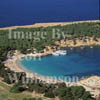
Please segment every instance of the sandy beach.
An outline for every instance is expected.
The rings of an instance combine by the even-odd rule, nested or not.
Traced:
[[[97,98],[99,96],[100,92],[100,77],[98,76],[93,76],[86,78],[80,81],[79,84],[80,85],[82,86],[94,96],[92,97],[96,97]]]
[[[99,22],[100,22],[100,20],[88,20],[86,21],[81,21],[67,22],[59,22],[45,23],[37,23],[32,25],[28,25],[18,26],[14,26],[2,28],[0,28],[0,30],[6,30],[11,29],[24,28],[32,28],[43,27],[47,27],[61,25],[62,26],[74,24],[83,23],[87,23],[94,22],[92,23]]]
[[[5,67],[6,66],[12,70],[16,72],[25,72],[27,76],[27,77],[39,79],[47,83],[52,83],[63,82],[65,81],[58,80],[54,78],[50,77],[46,77],[46,76],[39,75],[36,73],[32,73],[25,69],[24,70],[24,66],[23,68],[21,64],[20,65],[20,60],[28,56],[29,58],[29,56],[32,57],[42,56],[49,55],[47,53],[45,54],[30,54],[24,55],[22,54],[13,56],[12,59],[8,59],[5,63]],[[92,97],[97,97],[100,93],[100,77],[98,76],[90,76],[92,77],[85,78],[77,82],[78,83],[72,82],[65,82],[67,86],[83,86],[87,91],[91,91],[89,92],[94,96]],[[49,54],[51,53],[50,51]]]
[[[21,65],[20,61],[24,58],[24,59],[28,59],[30,56],[30,60],[31,59],[36,57],[37,59],[37,57],[46,56],[52,53],[52,51],[48,51],[44,53],[31,54],[33,53],[25,55],[24,54],[14,55],[11,59],[7,59],[5,62],[5,66],[11,69],[12,71],[17,72],[25,72],[27,76],[27,77],[39,79],[47,83],[52,83],[61,82],[61,81],[53,79],[52,78],[47,76],[48,77],[40,75],[36,73],[31,72],[26,69]]]

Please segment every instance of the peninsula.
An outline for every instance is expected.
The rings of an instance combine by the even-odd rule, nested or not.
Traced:
[[[73,48],[74,47],[93,46],[97,45],[100,46],[100,21],[98,20],[94,21],[81,21],[77,22],[59,23],[41,23],[33,25],[25,26],[17,26],[5,28],[0,28],[0,77],[2,77],[4,81],[8,83],[9,84],[15,83],[15,79],[11,82],[10,82],[8,74],[9,73],[13,74],[14,73],[21,73],[21,76],[23,76],[23,72],[25,77],[30,77],[31,79],[31,74],[20,66],[18,59],[19,60],[26,57],[37,57],[50,55],[52,52],[65,47]],[[82,91],[84,91],[84,96],[83,94],[79,97],[83,100],[85,100],[81,98],[85,98],[85,95],[88,95],[87,100],[93,100],[94,96],[95,98],[99,96],[100,90],[99,91],[100,86],[94,87],[98,84],[91,82],[91,87],[90,85],[89,87],[90,83],[86,82],[89,80],[94,80],[100,82],[100,77],[96,76],[92,76],[92,77],[87,78],[77,83],[78,86],[83,86],[84,88],[84,89],[82,87],[76,88],[78,87],[72,87],[76,84],[74,83],[67,83],[69,82],[62,83],[57,81],[58,85],[57,86],[60,87],[59,85],[60,83],[62,87],[60,88],[67,87],[64,85],[71,86],[72,86],[69,91],[75,89],[82,89]],[[56,88],[56,86],[51,79],[51,81],[49,81],[50,86],[49,87],[47,86],[46,81],[43,77],[44,76],[36,76],[35,78],[40,80],[42,81],[46,84],[38,84],[38,87],[35,83],[35,85],[31,84],[20,84],[25,90],[27,86],[28,88],[28,90],[33,92],[36,85],[39,90],[36,90],[35,88],[35,92],[38,92],[42,94],[43,95],[47,88],[51,89],[50,90],[50,92],[48,89],[47,94],[45,92],[45,96],[48,97],[55,98],[58,100],[58,97],[60,98],[64,100],[65,100],[63,96],[62,96],[59,97],[59,93],[58,94],[56,89],[60,89],[58,88]],[[54,29],[57,31],[59,28],[59,37],[57,33],[54,38],[53,36],[54,36],[52,32],[53,28]],[[85,92],[85,88],[86,90],[87,91],[94,95],[91,97],[89,93]],[[26,34],[27,32],[29,37],[30,34],[32,38],[27,37]],[[15,31],[16,32],[21,34],[16,34],[16,36],[14,36]],[[9,30],[10,28],[11,30],[12,33],[9,33]],[[43,32],[46,33],[44,38],[44,34],[42,34]],[[9,34],[12,35],[9,39]],[[34,51],[36,51],[39,53],[34,53]],[[35,31],[35,33],[39,33],[41,34],[34,34]],[[75,100],[71,98],[70,100]],[[61,35],[60,33],[64,32]],[[20,38],[17,36],[20,35]],[[59,90],[60,92],[63,90]],[[42,80],[40,79],[44,79],[45,80]],[[43,87],[44,85],[44,88],[40,88]],[[34,88],[32,88],[33,85]],[[53,90],[54,87],[54,92]]]

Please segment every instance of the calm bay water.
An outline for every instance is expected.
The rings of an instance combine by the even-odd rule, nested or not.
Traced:
[[[99,19],[99,0],[5,0],[0,0],[0,27],[4,27],[18,25],[24,25],[33,24],[39,22],[61,22],[85,20],[92,20]]]
[[[83,48],[85,49],[75,48],[72,50],[67,49],[68,53],[68,55],[64,56],[50,56],[42,57],[41,61],[38,59],[35,60],[34,58],[32,59],[23,59],[21,62],[21,63],[24,67],[26,69],[30,71],[30,72],[34,72],[45,76],[57,76],[55,77],[62,76],[75,76],[77,75],[81,77],[81,76],[96,75],[100,75],[100,47],[97,47],[97,46],[93,48],[87,47]]]

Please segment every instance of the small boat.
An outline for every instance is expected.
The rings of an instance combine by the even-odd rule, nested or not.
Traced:
[[[59,50],[60,55],[66,55],[67,53],[67,51],[65,50]]]
[[[81,49],[84,49],[84,47],[81,47]]]
[[[93,48],[93,46],[90,46],[90,48]]]
[[[63,56],[67,54],[67,51],[65,50],[60,50],[53,52],[52,55],[56,56],[60,56],[63,55]]]
[[[59,53],[53,52],[52,55],[56,56],[60,56]]]
[[[65,50],[61,50],[60,55],[67,55],[67,51]]]
[[[72,50],[73,50],[73,48],[69,48]]]

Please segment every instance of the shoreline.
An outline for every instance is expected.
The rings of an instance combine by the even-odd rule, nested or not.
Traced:
[[[27,54],[21,54],[17,55],[17,54],[12,57],[11,59],[7,59],[5,63],[5,66],[16,72],[25,72],[29,78],[30,76],[31,78],[32,74],[34,75],[38,75],[36,77],[37,79],[39,75],[40,78],[40,76],[45,77],[47,76],[40,75],[34,72],[30,72],[29,70],[24,68],[22,64],[20,62],[21,60],[26,58],[27,60],[29,56],[30,58],[31,56],[31,60],[32,59],[36,57],[37,58],[47,56],[52,55],[53,50],[49,50],[51,51],[45,51],[44,53],[40,53],[32,54],[33,53]],[[90,46],[88,47],[93,48],[94,45],[83,45],[81,46],[72,46],[73,48],[76,47],[74,48],[79,47],[82,49],[84,47]],[[71,47],[67,47],[70,48],[71,51],[73,49]],[[100,45],[96,45],[99,46],[100,46]],[[49,77],[48,75],[47,77]],[[99,75],[98,77],[100,77]]]
[[[47,83],[53,83],[62,82],[58,80],[52,80],[54,79],[50,77],[52,76],[44,76],[34,72],[30,72],[29,70],[24,68],[22,64],[20,63],[20,59],[21,60],[26,57],[30,57],[34,58],[35,57],[39,57],[35,55],[37,54],[35,54],[31,55],[33,54],[29,54],[27,55],[22,55],[14,56],[15,59],[10,59],[6,60],[5,65],[7,67],[11,69],[12,71],[17,72],[25,72],[27,77],[29,78],[33,78],[38,79],[41,81],[43,81]],[[41,54],[40,54],[41,57],[45,56]]]
[[[9,57],[8,59],[5,61],[5,66],[16,72],[25,72],[29,74],[31,73],[37,74],[37,73],[29,71],[29,70],[24,68],[24,66],[20,62],[21,60],[23,60],[23,59],[33,59],[36,58],[39,59],[39,57],[45,57],[46,56],[52,55],[52,53],[53,51],[48,51],[44,53],[36,53],[36,54],[32,54],[32,53],[31,54],[19,54],[19,55],[16,54],[16,55],[12,56],[11,60]],[[80,49],[83,49],[84,47],[90,47],[91,48],[95,47],[92,45],[90,46],[89,45],[86,45],[86,46],[75,46],[75,47],[73,47],[73,48],[76,48],[79,47]],[[68,47],[71,50],[73,49],[71,47]],[[100,47],[100,45],[97,45],[98,46]],[[43,76],[43,75],[40,75],[40,76]],[[41,60],[42,58],[40,58]],[[10,62],[12,62],[10,63]],[[96,45],[95,46],[96,46]],[[29,57],[30,57],[30,58]],[[15,68],[15,69],[14,69]],[[39,75],[39,74],[38,74]],[[91,75],[90,76],[91,76]]]
[[[66,82],[63,80],[58,80],[58,79],[54,77],[52,79],[52,77],[40,75],[36,73],[32,72],[31,72],[26,69],[20,64],[20,60],[24,58],[25,57],[30,57],[28,56],[33,57],[37,57],[36,54],[31,55],[33,54],[29,54],[25,55],[17,55],[12,58],[13,59],[8,59],[5,64],[7,67],[16,72],[25,72],[28,78],[30,78],[39,79],[39,80],[44,82],[45,83],[50,83],[48,84],[52,83],[50,84],[60,83],[64,82],[66,85],[67,86],[83,86],[87,91],[91,91],[89,92],[95,96],[99,95],[100,91],[99,87],[100,88],[99,82],[100,84],[100,76],[97,76],[93,75],[95,76],[90,76],[81,80],[79,80],[79,81],[75,83],[76,82]],[[45,55],[41,54],[39,55],[43,56]]]
[[[41,23],[37,23],[30,25],[14,26],[12,26],[1,28],[0,29],[1,30],[15,29],[20,28],[32,28],[45,27],[50,27],[60,25],[62,26],[74,24],[85,23],[89,23],[94,22],[92,23],[99,22],[100,24],[100,20],[87,20],[85,21],[80,21],[66,22],[53,22]]]

